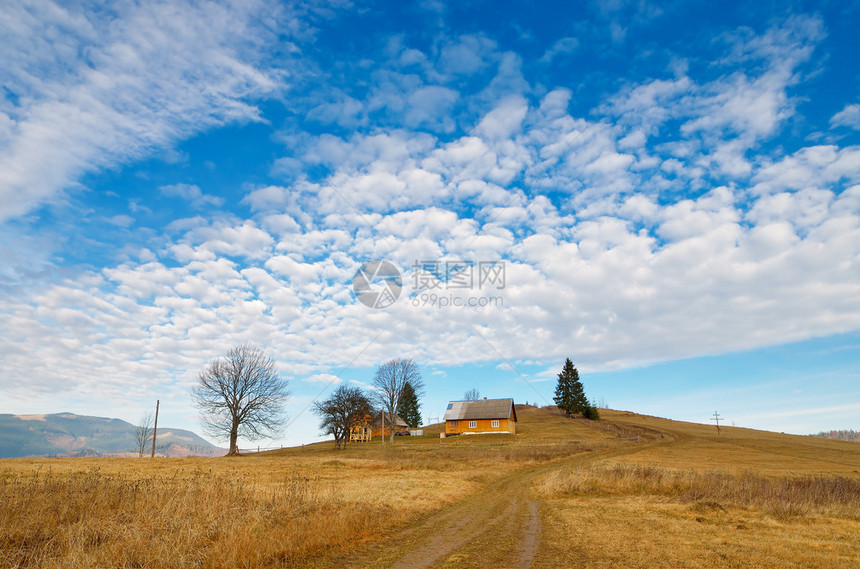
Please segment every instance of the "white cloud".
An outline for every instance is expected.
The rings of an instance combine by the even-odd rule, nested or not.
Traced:
[[[195,243],[199,247],[218,255],[256,259],[264,258],[270,255],[275,244],[274,240],[271,235],[257,227],[253,221],[247,220],[238,225],[227,222],[217,222],[212,225],[199,226],[187,232],[186,237],[190,243]]]
[[[476,134],[487,140],[496,141],[509,138],[521,131],[522,123],[528,111],[528,106],[524,98],[515,95],[501,102],[482,118],[475,130]]]
[[[860,180],[860,147],[839,148],[833,145],[820,145],[803,148],[792,154],[772,163],[765,163],[753,177],[756,184],[753,189],[758,193],[765,193],[789,190],[820,187],[824,185],[835,185],[846,180],[850,183]]]
[[[856,130],[860,130],[860,104],[852,104],[847,106],[830,118],[830,123],[832,127],[836,127],[841,126],[851,128]]]
[[[426,126],[444,132],[450,132],[454,130],[455,124],[450,116],[453,108],[459,96],[458,92],[448,88],[439,86],[426,86],[418,88],[408,95],[408,103],[404,115],[404,124],[411,128]]]
[[[302,381],[310,383],[318,383],[334,385],[340,384],[342,381],[342,379],[332,374],[326,373],[322,373],[320,374],[316,374],[302,378]]]
[[[724,36],[731,49],[731,54],[717,63],[723,66],[732,66],[734,71],[700,84],[685,75],[671,79],[657,79],[629,86],[600,109],[627,128],[642,135],[668,134],[677,138],[675,148],[684,152],[674,154],[675,158],[693,158],[697,164],[717,174],[744,179],[752,173],[753,166],[746,157],[746,152],[761,141],[776,134],[795,113],[796,100],[789,96],[789,89],[800,80],[798,68],[809,60],[815,47],[824,35],[822,20],[812,17],[793,17],[757,37],[742,33]],[[668,124],[673,119],[682,121],[676,133]]]
[[[320,104],[309,111],[306,117],[309,120],[327,124],[334,123],[342,127],[347,128],[354,129],[367,123],[364,105],[359,101],[348,95],[340,94],[335,101]]]
[[[258,67],[257,59],[272,35],[253,23],[259,13],[270,13],[266,6],[260,3],[224,6],[216,4],[148,3],[144,5],[120,4],[97,13],[73,5],[48,2],[42,5],[4,5],[3,27],[3,83],[20,100],[20,107],[5,106],[0,108],[4,134],[0,143],[0,220],[21,215],[70,188],[82,174],[138,159],[196,132],[232,121],[260,120],[252,100],[283,87],[279,71]],[[79,52],[88,54],[85,60],[78,57]]]
[[[134,223],[134,219],[130,216],[123,214],[112,216],[105,220],[112,225],[126,228],[130,226]]]
[[[204,194],[198,186],[189,184],[173,184],[159,187],[160,192],[164,195],[170,197],[177,197],[186,200],[195,208],[201,208],[208,205],[219,206],[224,202],[223,198]]]
[[[291,201],[290,191],[286,188],[278,186],[267,186],[252,191],[243,198],[242,203],[249,204],[253,210],[259,211],[262,210],[275,210],[285,208]]]
[[[439,59],[439,66],[442,73],[460,75],[473,75],[488,66],[490,57],[496,48],[496,42],[480,35],[464,35],[457,40],[446,44],[442,47]]]
[[[549,63],[558,56],[574,54],[578,48],[580,44],[578,39],[574,37],[564,37],[557,40],[554,43],[541,57],[539,61],[543,63]]]

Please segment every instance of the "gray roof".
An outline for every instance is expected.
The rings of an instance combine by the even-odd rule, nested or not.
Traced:
[[[375,426],[381,426],[381,418],[384,414],[385,424],[386,427],[390,427],[391,423],[390,416],[388,412],[383,411],[377,414],[372,424]],[[394,416],[396,423],[396,427],[408,427],[408,424],[398,415]]]
[[[449,404],[444,416],[444,421],[453,420],[501,419],[506,419],[513,414],[513,418],[516,422],[516,414],[513,399],[507,398],[505,399],[486,399],[470,401],[451,401]]]

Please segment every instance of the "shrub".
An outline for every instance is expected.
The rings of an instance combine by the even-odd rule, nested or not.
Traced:
[[[592,420],[599,420],[600,418],[598,409],[591,405],[587,405],[582,414],[584,418]]]

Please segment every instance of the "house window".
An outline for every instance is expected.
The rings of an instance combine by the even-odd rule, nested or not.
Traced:
[[[455,428],[458,427],[458,421],[450,421],[450,423],[451,427]]]
[[[498,428],[499,426],[499,421],[497,420],[492,420],[491,423],[491,427],[494,428]]]
[[[476,428],[477,426],[477,421],[469,421],[469,428]]]

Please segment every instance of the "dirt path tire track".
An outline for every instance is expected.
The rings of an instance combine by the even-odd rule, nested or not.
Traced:
[[[534,558],[538,550],[541,525],[539,510],[539,504],[535,499],[529,503],[529,521],[523,536],[521,552],[518,565],[518,569],[529,569]]]
[[[378,546],[375,553],[369,552],[352,559],[341,559],[336,565],[339,569],[373,567],[404,569],[428,569],[458,567],[506,567],[529,568],[540,546],[540,503],[529,494],[535,477],[555,469],[575,467],[595,461],[638,452],[652,447],[673,444],[673,441],[654,441],[626,444],[608,449],[579,453],[566,459],[542,465],[525,467],[503,478],[493,481],[477,493],[431,515]]]
[[[433,516],[416,528],[416,534],[424,537],[415,541],[406,553],[391,566],[397,569],[425,569],[434,567],[458,551],[467,549],[469,545],[496,534],[507,521],[519,520],[530,513],[529,488],[535,474],[545,468],[521,470],[491,484],[476,495],[451,506]],[[403,535],[404,541],[410,540],[408,535]]]

